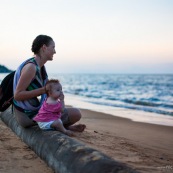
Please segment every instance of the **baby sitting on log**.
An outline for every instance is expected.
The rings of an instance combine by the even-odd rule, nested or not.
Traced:
[[[33,120],[37,122],[40,128],[45,130],[54,129],[59,131],[69,136],[74,136],[74,132],[64,127],[64,125],[69,123],[69,120],[68,113],[66,110],[64,100],[64,95],[62,90],[62,86],[59,81],[60,80],[51,79],[46,83],[45,88],[47,96],[37,115],[35,116]]]

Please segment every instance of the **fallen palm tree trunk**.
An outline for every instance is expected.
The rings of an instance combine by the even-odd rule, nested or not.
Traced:
[[[32,150],[34,150],[37,155],[47,163],[49,167],[50,167],[57,173],[112,173],[119,172],[128,173],[137,172],[123,164],[112,159],[98,151],[94,149],[90,148],[74,139],[67,136],[57,131],[42,131],[36,126],[29,128],[22,128],[18,123],[12,113],[10,108],[1,114],[2,121],[14,131]]]

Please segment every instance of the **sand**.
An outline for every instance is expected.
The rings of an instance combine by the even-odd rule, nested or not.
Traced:
[[[47,164],[38,157],[26,144],[22,142],[20,138],[15,135],[16,134],[12,132],[10,128],[8,128],[0,119],[0,173],[53,173],[53,170],[47,166]]]
[[[131,167],[140,172],[173,172],[173,127],[166,126],[160,125],[156,125],[144,123],[134,122],[128,119],[122,118],[117,117],[102,113],[81,109],[83,117],[80,122],[86,124],[87,128],[83,133],[76,133],[76,136],[74,138],[87,145],[98,150],[116,160],[124,163]],[[21,173],[26,172],[24,173],[37,172],[52,173],[53,171],[48,167],[44,161],[43,161],[7,127],[1,120],[0,123],[0,173],[11,173],[16,172]]]

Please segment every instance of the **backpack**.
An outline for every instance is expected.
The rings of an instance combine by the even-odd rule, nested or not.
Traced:
[[[15,71],[12,72],[5,77],[2,81],[0,85],[0,112],[4,112],[12,103],[13,101],[13,82]]]

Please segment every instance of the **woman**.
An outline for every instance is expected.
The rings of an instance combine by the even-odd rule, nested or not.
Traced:
[[[21,64],[16,71],[14,78],[14,84],[13,88],[14,94],[14,113],[17,120],[20,125],[24,127],[28,127],[37,124],[32,119],[36,116],[46,96],[45,84],[48,79],[46,71],[44,64],[48,61],[53,60],[53,55],[56,53],[55,48],[55,44],[52,38],[48,36],[44,35],[39,35],[34,39],[31,50],[34,54],[33,58],[28,59]],[[65,127],[69,129],[69,130],[82,132],[86,126],[82,124],[72,125],[81,119],[81,114],[79,110],[75,108],[65,108],[62,115],[62,121]],[[41,99],[36,98],[41,95]]]

